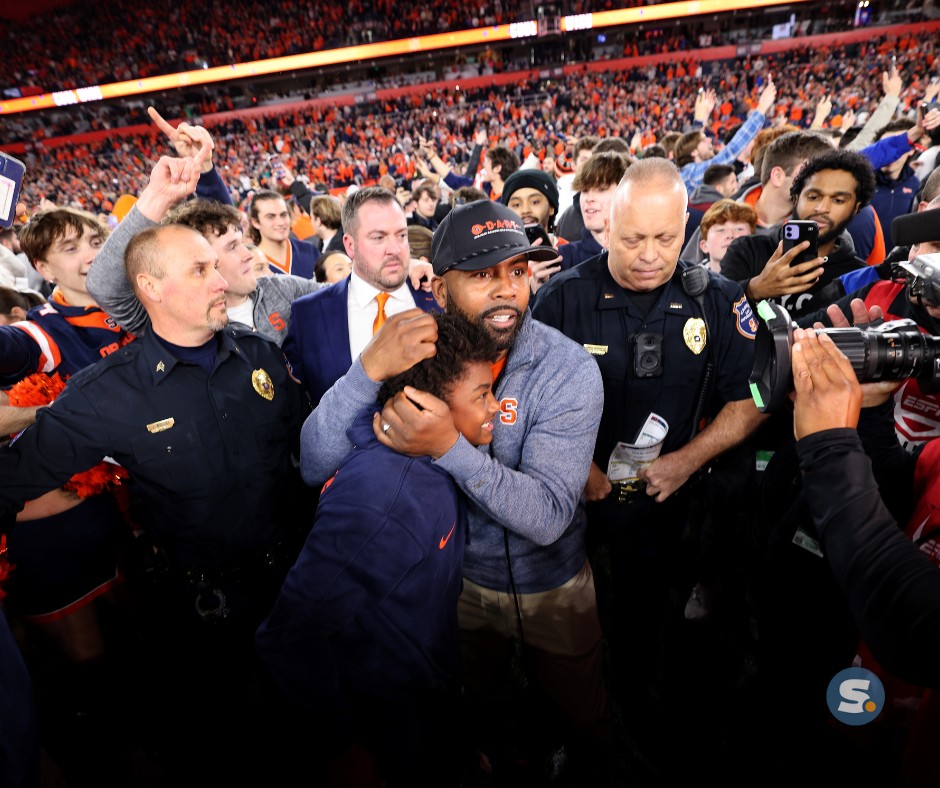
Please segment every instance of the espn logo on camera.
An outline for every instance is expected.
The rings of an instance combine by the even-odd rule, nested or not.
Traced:
[[[827,689],[827,703],[831,713],[840,721],[851,726],[862,726],[872,721],[880,714],[885,702],[885,689],[879,678],[873,672],[860,668],[848,668],[837,673],[830,682]]]

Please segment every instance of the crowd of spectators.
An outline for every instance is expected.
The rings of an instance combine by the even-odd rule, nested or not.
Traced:
[[[16,436],[0,450],[0,622],[0,786],[36,788],[40,758],[67,783],[129,788],[241,781],[339,786],[674,785],[715,774],[734,786],[776,764],[768,785],[791,785],[811,772],[825,784],[934,784],[935,764],[922,732],[935,731],[940,598],[937,446],[940,398],[911,378],[892,403],[890,386],[859,391],[831,335],[793,333],[796,419],[751,381],[760,322],[779,309],[802,326],[908,318],[923,332],[940,336],[940,212],[940,82],[935,31],[892,31],[860,41],[704,60],[688,31],[644,38],[667,56],[642,63],[639,42],[615,44],[631,60],[533,73],[508,60],[488,85],[426,84],[332,102],[332,96],[240,113],[224,90],[201,106],[126,104],[119,122],[153,124],[117,130],[115,109],[73,107],[83,138],[30,138],[14,228],[0,233],[0,434]],[[416,24],[465,25],[518,11],[480,1],[453,11],[439,0],[403,13]],[[888,689],[851,713],[852,682],[835,683],[850,664],[872,670]],[[144,7],[196,40],[221,17],[162,5]],[[358,5],[326,10],[317,2],[299,15],[329,26],[372,21]],[[266,8],[276,47],[303,45],[278,2]],[[834,724],[830,713],[883,715],[864,740]],[[245,0],[235,0],[224,28],[248,30]],[[383,0],[368,11],[388,20],[395,9]],[[917,463],[901,449],[926,443]],[[793,229],[813,239],[790,246]]]
[[[73,108],[0,116],[0,137],[6,143],[33,142],[80,133],[149,123],[145,102],[132,100],[83,105],[79,113]],[[208,114],[309,99],[328,92],[338,94],[351,89],[349,82],[337,83],[334,74],[315,74],[299,85],[282,89],[259,86],[251,90],[222,83],[205,90],[197,101],[161,103],[167,114],[182,117]],[[469,56],[458,52],[451,64],[440,72],[408,71],[408,65],[402,65],[401,69],[370,76],[366,83],[373,90],[427,81],[430,72],[438,78],[453,79],[502,73],[525,69],[533,65],[527,53],[517,53],[507,60],[499,49],[488,48]],[[603,48],[603,59],[618,56],[630,57],[689,51],[706,40],[710,46],[725,43],[714,33],[705,38],[696,35],[696,30],[669,31],[657,28],[649,30],[629,30],[616,37],[613,44]],[[552,64],[550,51],[534,51],[536,65]]]
[[[536,9],[568,15],[661,4],[667,0],[558,0],[546,6],[517,0],[435,0],[405,9],[389,0],[367,3],[358,0],[337,4],[317,0],[311,3],[282,0],[262,4],[256,0],[236,0],[222,4],[206,0],[181,4],[163,0],[146,0],[131,7],[122,2],[93,3],[83,0],[4,27],[1,39],[9,60],[0,89],[21,89],[26,94],[101,84],[350,46],[536,19]],[[851,20],[855,4],[836,0],[817,6],[805,19],[816,30],[832,17],[839,17],[840,28]],[[712,23],[707,32],[699,31],[693,40],[718,46],[721,34]],[[119,36],[101,36],[101,30],[120,31]]]
[[[406,8],[387,0],[366,3],[356,0],[346,3],[316,2],[239,0],[223,3],[206,0],[181,4],[166,0],[149,0],[131,5],[120,2],[99,3],[81,2],[5,28],[2,46],[11,58],[5,71],[7,86],[37,86],[47,90],[105,83],[199,68],[226,65],[358,44],[502,24],[534,18],[532,4],[518,0],[434,0]],[[655,3],[636,0],[560,0],[555,4],[562,13],[581,13]],[[121,37],[102,37],[101,30],[122,30]],[[263,20],[263,35],[259,34],[259,20]]]
[[[739,123],[754,105],[763,83],[772,75],[779,92],[773,122],[809,127],[818,103],[828,95],[832,105],[827,124],[838,130],[848,117],[862,122],[881,98],[880,75],[895,54],[905,85],[900,112],[906,112],[922,96],[933,69],[937,44],[931,34],[908,35],[820,49],[797,48],[772,56],[751,56],[721,63],[701,63],[691,56],[656,65],[604,72],[579,71],[562,78],[524,80],[498,88],[417,92],[389,101],[352,106],[269,112],[265,116],[206,123],[218,141],[215,159],[229,187],[243,196],[250,190],[275,185],[265,157],[277,152],[290,169],[330,189],[372,182],[385,173],[407,181],[416,175],[414,153],[419,135],[432,139],[446,161],[460,167],[470,158],[468,142],[477,129],[486,129],[491,145],[505,145],[523,158],[533,151],[541,159],[556,157],[561,168],[575,139],[586,134],[624,138],[635,150],[651,145],[669,131],[682,131],[690,118],[699,86],[709,82],[717,91],[717,101],[709,125],[717,135]],[[121,194],[137,194],[142,186],[141,175],[165,150],[156,136],[145,134],[51,148],[36,147],[24,156],[28,174],[24,197],[36,205],[43,198],[107,213]]]

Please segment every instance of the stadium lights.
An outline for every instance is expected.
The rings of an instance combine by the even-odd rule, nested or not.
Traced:
[[[538,35],[537,20],[510,24],[485,27],[354,46],[210,68],[207,63],[197,70],[137,79],[102,85],[71,89],[0,101],[0,116],[55,107],[127,96],[141,95],[210,83],[258,77],[270,74],[360,62],[365,60],[485,44]],[[566,32],[604,27],[677,20],[692,16],[810,2],[806,0],[684,0],[678,2],[567,16],[562,19],[562,29]]]

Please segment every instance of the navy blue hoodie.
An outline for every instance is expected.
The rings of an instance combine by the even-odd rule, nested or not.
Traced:
[[[258,651],[281,689],[299,704],[333,721],[341,738],[356,739],[365,707],[397,705],[402,722],[429,693],[454,690],[459,680],[459,635],[456,606],[461,587],[462,563],[466,533],[465,515],[453,480],[428,457],[409,457],[392,451],[375,440],[372,428],[373,407],[361,412],[346,434],[354,446],[321,494],[315,524],[296,563],[287,576],[273,611],[257,632]]]

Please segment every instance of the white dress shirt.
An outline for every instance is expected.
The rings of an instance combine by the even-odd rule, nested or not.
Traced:
[[[351,357],[354,361],[373,337],[373,325],[378,313],[378,305],[374,297],[381,291],[367,283],[353,272],[348,287],[348,329]],[[416,305],[406,280],[398,289],[392,292],[385,306],[386,318],[415,307]]]

